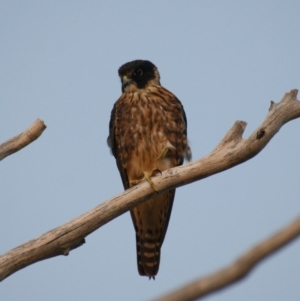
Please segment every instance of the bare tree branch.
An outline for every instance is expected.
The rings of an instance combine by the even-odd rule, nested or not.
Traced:
[[[25,131],[18,135],[1,144],[0,145],[0,161],[6,157],[20,150],[25,147],[29,144],[37,139],[42,133],[46,128],[46,126],[42,120],[38,119],[34,121],[34,123],[29,126]]]
[[[195,300],[221,289],[242,279],[249,274],[254,267],[265,258],[292,241],[300,235],[300,217],[289,225],[271,237],[260,243],[240,257],[231,265],[211,275],[192,282],[181,288],[177,289],[169,294],[155,300],[156,301],[190,301]]]
[[[281,102],[276,104],[272,102],[267,117],[259,128],[247,139],[242,139],[242,135],[247,124],[242,121],[237,121],[214,150],[209,154],[203,158],[185,165],[167,170],[152,179],[159,193],[202,179],[225,170],[242,163],[258,154],[285,123],[293,119],[300,117],[300,102],[296,99],[298,90],[294,90],[285,94]],[[63,225],[48,232],[35,239],[28,242],[8,252],[0,257],[0,281],[17,271],[25,267],[38,261],[59,255],[68,255],[69,251],[83,244],[86,236],[113,219],[139,204],[153,197],[158,192],[154,192],[148,182],[144,182],[127,190],[115,197],[99,205],[93,209]]]

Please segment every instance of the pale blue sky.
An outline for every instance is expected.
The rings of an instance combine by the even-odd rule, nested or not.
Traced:
[[[0,101],[1,142],[19,133],[39,117],[47,123],[47,130],[36,142],[1,162],[0,255],[5,252],[83,213],[122,191],[122,186],[115,162],[106,144],[111,107],[122,92],[117,72],[120,65],[135,59],[150,59],[160,70],[162,84],[178,96],[184,105],[188,120],[188,133],[195,161],[210,152],[237,119],[249,122],[244,136],[250,135],[264,119],[268,111],[270,100],[279,101],[284,93],[300,86],[300,1],[295,1],[120,1],[1,1],[0,5]],[[203,276],[231,263],[236,257],[298,216],[300,211],[299,189],[300,143],[300,120],[295,120],[284,126],[268,145],[257,157],[231,170],[178,189],[168,230],[163,247],[159,274],[154,282],[138,275],[136,264],[135,235],[128,212],[86,238],[86,244],[70,253],[68,257],[57,257],[33,265],[12,275],[0,284],[0,300],[29,300],[33,301],[68,300],[149,300],[162,294],[199,276]],[[298,240],[262,263],[244,281],[206,298],[211,301],[236,300],[300,300],[300,241]]]

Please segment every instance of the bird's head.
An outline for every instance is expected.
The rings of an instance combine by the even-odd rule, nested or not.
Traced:
[[[127,63],[121,66],[118,71],[121,80],[122,86],[122,92],[134,92],[139,90],[144,89],[148,86],[153,85],[160,85],[160,76],[158,71],[155,65],[149,61],[145,60],[136,60]]]

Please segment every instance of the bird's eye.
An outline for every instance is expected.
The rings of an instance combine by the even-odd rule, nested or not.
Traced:
[[[142,69],[137,69],[134,73],[134,75],[139,76],[141,76],[143,73]]]

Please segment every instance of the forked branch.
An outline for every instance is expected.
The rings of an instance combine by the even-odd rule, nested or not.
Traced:
[[[298,90],[294,90],[285,94],[282,100],[276,104],[272,102],[268,115],[260,127],[252,133],[250,137],[246,139],[241,138],[247,123],[241,121],[237,121],[214,150],[209,154],[203,158],[185,165],[167,170],[152,179],[159,193],[205,178],[240,164],[253,157],[261,151],[285,123],[293,119],[300,117],[300,102],[296,99]],[[153,197],[157,192],[153,191],[148,182],[144,182],[127,190],[115,197],[99,205],[93,209],[69,222],[46,233],[37,238],[26,243],[8,252],[0,257],[0,281],[17,271],[25,267],[38,261],[59,255],[67,255],[69,251],[83,244],[86,236],[113,219],[139,204]]]

